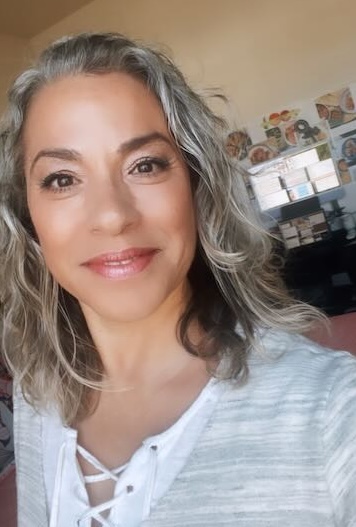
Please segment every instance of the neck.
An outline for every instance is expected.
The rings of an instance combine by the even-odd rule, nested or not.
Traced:
[[[105,375],[109,384],[122,388],[131,388],[137,385],[150,387],[148,386],[159,383],[161,379],[166,380],[172,378],[189,365],[192,358],[184,349],[177,338],[177,325],[186,302],[182,302],[182,293],[171,297],[164,306],[148,317],[140,320],[125,322],[105,320],[86,306],[82,306],[83,312],[96,347],[103,363]],[[197,328],[193,333],[198,334]]]

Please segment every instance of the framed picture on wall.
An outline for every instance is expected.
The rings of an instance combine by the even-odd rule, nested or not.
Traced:
[[[356,106],[349,86],[344,88],[333,92],[331,92],[319,97],[315,100],[316,108],[320,118],[326,120],[329,124],[330,128],[336,128],[356,119]]]

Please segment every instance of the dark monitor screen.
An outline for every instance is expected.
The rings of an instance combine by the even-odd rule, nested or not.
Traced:
[[[316,212],[321,209],[320,202],[318,197],[313,196],[313,197],[289,204],[281,208],[281,217],[282,221],[286,221],[292,219],[308,215]]]

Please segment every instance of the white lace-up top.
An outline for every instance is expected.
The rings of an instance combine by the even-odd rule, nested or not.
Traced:
[[[127,464],[114,470],[109,470],[77,443],[77,432],[70,428],[63,427],[58,417],[43,415],[43,464],[45,479],[47,506],[50,511],[50,527],[91,527],[94,518],[101,527],[137,527],[148,517],[152,508],[168,489],[182,468],[195,445],[199,435],[207,422],[223,389],[223,383],[211,379],[196,400],[174,425],[161,434],[146,439]],[[90,506],[86,486],[108,479],[115,481],[115,490],[111,499],[95,507]],[[77,458],[78,453],[101,473],[83,477]]]
[[[141,527],[323,527],[356,527],[356,359],[347,353],[325,350],[301,337],[278,331],[266,334],[263,339],[264,353],[252,351],[249,357],[249,380],[243,385],[222,381],[219,388],[222,392],[217,401],[202,403],[201,413],[191,411],[181,436],[179,430],[172,436],[173,444],[165,457],[160,459],[160,442],[151,444],[158,446],[155,480],[152,487],[148,482],[149,464],[144,462],[145,472],[141,474],[136,454],[120,477],[116,489],[116,497],[120,488],[124,490],[111,509],[106,525],[130,527],[135,520],[132,515],[143,518],[143,503],[137,492],[139,483],[143,481],[145,495],[152,488],[151,509],[149,517],[141,522]],[[51,514],[52,526],[73,527],[85,521],[82,516],[93,511],[86,501],[79,501],[84,484],[79,472],[74,470],[74,482],[66,473],[75,467],[76,453],[69,454],[70,443],[66,430],[42,418],[44,411],[38,412],[26,402],[20,391],[15,389],[14,408],[18,509],[18,527],[49,527]],[[51,433],[44,432],[43,425],[52,424]],[[64,442],[65,449],[59,462],[58,455]],[[187,456],[189,450],[195,441],[194,450]],[[134,489],[126,489],[126,484],[134,485]],[[54,492],[55,480],[60,487]],[[205,419],[205,426],[197,433]],[[147,445],[140,450],[147,453]],[[81,488],[74,488],[78,480]],[[177,474],[179,464],[184,465]],[[52,443],[47,445],[47,435]]]

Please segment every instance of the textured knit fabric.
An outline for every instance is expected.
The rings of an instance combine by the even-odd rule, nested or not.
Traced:
[[[184,465],[223,392],[223,386],[215,379],[210,379],[194,402],[173,425],[160,434],[146,438],[140,448],[136,451],[127,464],[114,470],[109,470],[93,456],[77,444],[77,431],[71,428],[64,427],[58,415],[43,415],[42,423],[44,479],[47,497],[47,507],[50,512],[50,527],[67,527],[77,522],[79,527],[91,527],[91,518],[96,518],[101,525],[103,511],[109,512],[106,521],[111,525],[123,527],[139,527],[142,521],[148,517],[152,508],[166,492]],[[93,489],[96,480],[101,482],[105,477],[115,482],[114,495],[107,501],[96,507],[90,507],[85,482],[89,481]],[[85,460],[101,471],[98,476],[83,477],[76,459],[78,447]],[[71,503],[70,508],[65,505]]]
[[[356,359],[345,352],[334,352],[320,348],[304,338],[271,331],[263,338],[265,354],[253,353],[250,358],[250,378],[243,387],[231,386],[224,392],[183,469],[142,526],[151,527],[356,527]],[[41,461],[41,418],[17,395],[15,403],[15,431],[19,509],[19,527],[48,527],[44,482]]]

